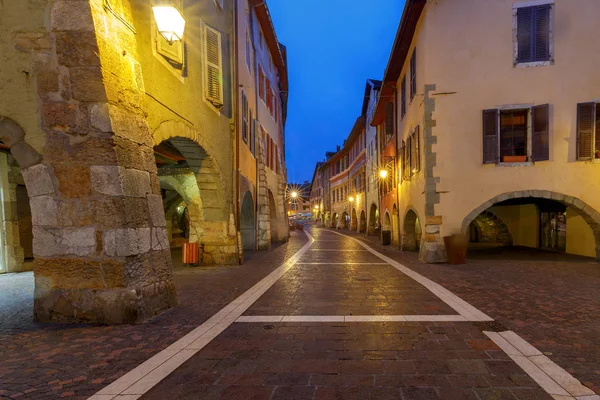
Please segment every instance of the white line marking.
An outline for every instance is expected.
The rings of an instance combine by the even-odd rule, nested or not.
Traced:
[[[295,315],[291,316],[241,316],[234,322],[243,323],[259,323],[296,322],[386,322],[384,321],[399,322],[415,321],[424,322],[463,322],[467,321],[465,317],[461,315],[372,315],[324,316],[304,316]]]
[[[351,249],[329,249],[313,248],[315,249],[311,249],[311,251],[315,251],[342,252],[366,252],[369,250]]]
[[[596,395],[592,390],[582,385],[580,381],[575,378],[540,352],[540,351],[512,331],[507,331],[498,333],[484,331],[484,333],[493,341],[512,359],[534,380],[548,393],[558,400],[568,400],[581,399],[600,400],[600,396]]]
[[[295,264],[298,265],[388,265],[388,263],[371,263],[351,262],[340,263],[328,262],[299,262]]]
[[[465,317],[469,321],[493,321],[493,319],[477,309],[451,292],[440,285],[390,258],[378,252],[363,242],[352,237],[336,232],[331,231],[335,234],[346,237],[358,243],[368,251],[385,261],[401,272],[413,279],[424,286],[457,312]]]
[[[137,399],[157,384],[205,346],[234,322],[261,296],[282,276],[297,263],[300,258],[309,250],[315,240],[309,233],[305,232],[309,240],[304,246],[284,263],[204,323],[165,349],[127,373],[89,398],[88,400],[103,400],[116,398],[129,399]]]

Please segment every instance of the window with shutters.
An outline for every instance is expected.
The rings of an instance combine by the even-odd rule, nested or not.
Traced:
[[[549,160],[550,109],[548,104],[526,108],[491,109],[483,111],[483,164],[490,164],[538,161],[545,161]]]
[[[411,176],[419,172],[420,170],[420,140],[419,127],[417,126],[413,131],[410,137],[411,141],[410,156],[411,161],[410,168],[410,172]]]
[[[204,51],[205,71],[204,75],[205,91],[205,96],[207,100],[217,108],[221,108],[224,104],[223,95],[223,75],[222,48],[221,33],[205,24],[204,27]]]
[[[258,123],[253,117],[253,115],[252,110],[249,110],[250,132],[250,149],[253,156],[256,157],[256,139],[257,123]]]
[[[259,92],[259,96],[261,100],[265,101],[265,76],[262,68],[259,64],[258,69],[258,74],[259,80],[258,78]]]
[[[588,103],[581,103],[577,105],[577,160],[591,160],[600,159],[600,104],[593,102]]]
[[[515,4],[513,10],[513,22],[514,62],[515,66],[525,66],[548,65],[552,64],[553,60],[553,24],[554,2],[553,0],[543,4],[527,5],[527,3]]]
[[[401,84],[401,108],[400,112],[401,114],[400,118],[402,119],[405,116],[406,112],[406,77],[405,75],[402,79]]]
[[[410,62],[410,71],[411,75],[410,90],[410,96],[411,102],[417,92],[417,74],[416,53],[416,47],[413,51]]]
[[[242,138],[245,143],[248,144],[249,128],[249,113],[248,100],[246,95],[244,91],[242,91]]]

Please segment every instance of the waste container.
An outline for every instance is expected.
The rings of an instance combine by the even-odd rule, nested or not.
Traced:
[[[453,234],[453,235],[444,237],[444,242],[447,255],[447,259],[449,264],[457,265],[466,263],[466,257],[468,245],[468,237],[463,234]]]
[[[199,247],[198,243],[184,243],[182,250],[182,264],[198,264],[199,260]]]
[[[385,245],[390,245],[392,240],[391,239],[391,231],[387,230],[386,231],[382,231],[382,244]]]

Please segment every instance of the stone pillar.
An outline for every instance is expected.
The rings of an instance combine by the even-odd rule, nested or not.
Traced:
[[[8,174],[10,167],[8,163],[8,155],[0,152],[0,248],[0,263],[2,266],[0,273],[15,272],[23,270],[21,267],[24,260],[24,251],[20,244],[20,240],[17,211],[16,184],[10,183]]]
[[[275,199],[278,205],[277,209],[279,209],[279,214],[277,217],[278,225],[277,230],[278,234],[275,238],[272,234],[272,240],[279,242],[286,242],[290,239],[289,226],[286,204],[286,180],[284,176],[280,174],[278,177],[278,185],[277,194]]]
[[[440,232],[442,224],[442,216],[432,216],[426,218],[425,232],[424,239],[420,246],[419,257],[420,260],[427,263],[441,263],[446,262],[447,258],[444,243]]]
[[[33,75],[36,79],[46,143],[42,160],[23,142],[9,145],[22,170],[30,199],[33,224],[35,263],[35,289],[34,310],[36,321],[106,323],[110,324],[141,322],[175,305],[176,299],[166,225],[149,130],[143,112],[144,91],[141,67],[136,57],[136,39],[133,31],[120,19],[105,10],[101,0],[57,0],[52,3],[50,22],[52,33],[45,38],[53,43],[34,55]],[[129,3],[123,0],[122,7],[129,7]]]

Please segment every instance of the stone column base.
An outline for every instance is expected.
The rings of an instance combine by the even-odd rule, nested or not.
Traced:
[[[225,265],[239,265],[239,252],[234,242],[230,244],[224,244],[220,245],[210,244],[203,244],[201,252],[201,264],[206,265],[222,264]]]
[[[421,244],[419,252],[419,260],[423,262],[432,264],[437,263],[444,263],[447,261],[447,257],[444,245],[438,242],[425,242]]]
[[[45,279],[36,277],[34,297],[34,321],[39,322],[118,324],[140,323],[153,317],[177,305],[177,299],[174,285],[172,281],[148,285],[143,287],[135,287],[98,290],[94,289],[70,289],[48,288]]]

